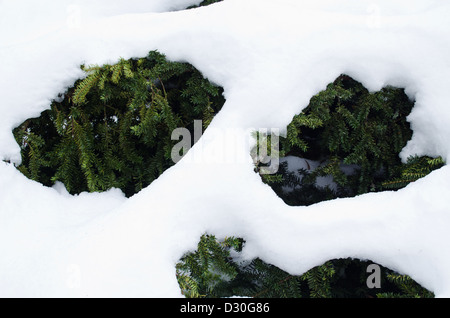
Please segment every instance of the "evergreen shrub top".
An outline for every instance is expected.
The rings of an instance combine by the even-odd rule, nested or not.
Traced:
[[[164,170],[173,165],[171,158],[171,151],[175,141],[171,140],[171,133],[175,128],[184,127],[193,131],[193,121],[202,118],[205,129],[224,103],[221,89],[202,77],[201,73],[190,64],[167,61],[163,54],[153,51],[146,57],[139,59],[120,60],[117,64],[98,66],[81,66],[86,73],[85,78],[76,82],[63,97],[63,101],[53,101],[50,110],[44,111],[39,118],[27,120],[14,130],[14,134],[22,149],[22,163],[18,168],[25,176],[49,186],[58,181],[62,182],[71,194],[87,191],[104,191],[113,187],[121,189],[129,197],[148,185],[160,175]]]

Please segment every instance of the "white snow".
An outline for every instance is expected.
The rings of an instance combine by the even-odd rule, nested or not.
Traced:
[[[450,116],[449,101],[450,55],[450,3],[438,0],[302,0],[227,0],[201,9],[174,11],[201,1],[164,0],[104,1],[22,1],[2,0],[0,4],[0,158],[20,163],[20,150],[10,131],[25,119],[36,116],[82,74],[78,65],[111,62],[124,58],[143,56],[156,48],[173,60],[190,62],[212,81],[224,87],[227,101],[202,138],[184,158],[143,191],[127,200],[120,191],[69,196],[61,186],[47,188],[22,176],[12,164],[0,163],[0,297],[59,297],[181,297],[175,274],[175,264],[185,252],[195,249],[201,234],[208,232],[220,237],[235,235],[246,239],[243,256],[249,259],[258,257],[294,274],[299,274],[330,259],[344,257],[368,259],[408,275],[440,297],[450,297],[450,253],[446,244],[450,239],[450,209],[447,199],[450,195],[450,169],[446,166],[400,191],[369,194],[353,198],[329,201],[307,207],[289,207],[254,173],[251,160],[224,160],[227,153],[216,150],[230,146],[229,135],[241,146],[252,128],[284,128],[308,103],[310,98],[342,73],[348,74],[371,90],[378,90],[387,84],[404,87],[416,104],[409,118],[415,134],[401,154],[403,159],[412,154],[450,157]],[[249,158],[250,147],[235,147],[236,158]]]

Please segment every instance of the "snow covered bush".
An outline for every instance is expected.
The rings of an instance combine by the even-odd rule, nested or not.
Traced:
[[[330,260],[351,258],[372,261],[412,279],[438,297],[450,296],[450,255],[447,251],[450,217],[447,199],[450,194],[450,169],[445,165],[397,191],[370,192],[353,197],[333,199],[306,206],[289,206],[255,172],[250,152],[254,144],[250,136],[260,128],[282,129],[307,106],[311,97],[322,91],[341,74],[346,74],[362,84],[371,93],[388,86],[401,87],[415,104],[407,119],[413,134],[399,155],[403,163],[415,155],[435,168],[447,162],[450,152],[450,119],[448,90],[450,45],[449,3],[438,0],[381,0],[376,2],[365,0],[226,0],[199,8],[183,9],[200,4],[200,0],[102,1],[0,1],[0,98],[0,255],[0,296],[91,297],[182,297],[176,274],[176,264],[187,253],[195,251],[200,237],[211,232],[222,243],[226,237],[245,238],[239,258],[249,263],[256,258],[293,276],[299,276]],[[13,130],[29,118],[36,118],[76,81],[85,77],[80,65],[112,65],[120,58],[126,60],[142,57],[155,50],[163,53],[169,61],[192,64],[210,82],[223,88],[225,103],[198,141],[183,158],[137,194],[127,198],[118,188],[99,193],[70,194],[58,183],[49,188],[25,177],[15,167],[21,164],[20,146],[14,139]]]
[[[308,106],[288,124],[286,138],[282,138],[277,155],[282,156],[280,170],[275,174],[261,174],[262,180],[270,185],[286,204],[297,206],[306,206],[323,201],[404,187],[443,165],[442,158],[412,157],[403,165],[398,155],[411,137],[412,132],[406,120],[415,102],[409,100],[402,89],[387,87],[378,92],[370,93],[359,83],[347,76],[341,75],[323,91],[313,97]],[[197,251],[184,256],[179,265],[178,280],[186,297],[229,297],[233,295],[251,297],[429,297],[433,294],[422,288],[409,277],[383,268],[379,289],[371,289],[366,285],[367,271],[370,262],[347,259],[331,260],[299,276],[293,276],[258,259],[242,264],[232,259],[231,252],[240,252],[246,239],[227,238],[224,242],[218,242],[212,235],[203,235],[199,243]],[[266,142],[270,153],[271,135],[257,139],[257,143]],[[254,160],[257,164],[256,171],[261,171],[261,162]],[[252,153],[256,157],[259,144]]]

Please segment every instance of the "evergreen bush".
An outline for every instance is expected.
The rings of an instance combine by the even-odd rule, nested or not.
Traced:
[[[93,66],[81,66],[86,73],[86,77],[76,82],[60,100],[52,102],[51,109],[43,112],[40,117],[27,120],[14,130],[15,137],[22,149],[22,163],[18,168],[24,175],[49,187],[57,181],[61,181],[72,195],[85,191],[103,191],[113,188],[120,188],[127,196],[131,196],[151,183],[165,170],[174,164],[171,158],[171,150],[177,141],[171,140],[171,133],[175,128],[184,127],[193,132],[195,119],[202,119],[205,129],[224,103],[221,88],[214,85],[204,78],[191,64],[167,61],[163,54],[152,50],[146,58],[122,60],[113,65]]]
[[[173,129],[184,126],[192,131],[194,119],[202,119],[205,129],[223,104],[222,89],[208,82],[192,65],[167,61],[162,54],[152,50],[145,58],[122,60],[113,65],[81,66],[87,76],[80,80],[37,118],[27,120],[14,130],[14,135],[22,150],[22,164],[17,168],[29,178],[50,186],[60,180],[72,195],[84,191],[103,191],[113,187],[121,189],[129,197],[148,185],[173,163],[170,157],[174,141],[170,139]],[[281,138],[279,153],[281,157],[293,156],[318,163],[318,168],[293,171],[284,162],[276,175],[261,174],[261,178],[289,205],[309,205],[326,200],[363,194],[368,192],[400,189],[444,165],[442,158],[412,157],[404,164],[399,160],[398,154],[412,135],[406,116],[410,113],[414,103],[407,98],[402,89],[387,87],[378,92],[372,93],[348,76],[343,75],[311,99],[309,106],[288,125],[286,138]],[[369,290],[365,285],[367,261],[347,259],[331,260],[299,276],[291,275],[276,267],[257,259],[245,264],[238,263],[233,256],[240,252],[245,243],[245,239],[232,237],[220,240],[209,233],[201,237],[196,251],[186,254],[176,266],[177,277],[181,290],[186,297],[226,297],[230,296],[275,297],[433,297],[432,293],[421,287],[409,277],[383,268],[383,290]],[[318,186],[317,179],[324,176],[331,176],[336,187]],[[256,160],[255,172],[264,165]],[[202,1],[199,6],[221,1]],[[352,167],[349,173],[344,167]]]

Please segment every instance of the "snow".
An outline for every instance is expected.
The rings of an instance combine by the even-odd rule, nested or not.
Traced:
[[[254,173],[250,153],[249,131],[261,128],[284,128],[308,103],[310,98],[342,73],[348,74],[371,90],[378,90],[386,85],[401,86],[417,102],[409,118],[414,132],[412,139],[401,153],[403,160],[412,154],[449,157],[450,116],[448,87],[450,75],[450,3],[438,0],[339,0],[228,0],[203,8],[188,10],[182,8],[201,1],[164,0],[104,1],[23,1],[2,0],[0,4],[0,158],[13,162],[0,164],[0,297],[181,297],[175,274],[175,264],[185,252],[195,249],[201,234],[207,232],[222,237],[234,235],[246,239],[242,257],[249,259],[259,257],[293,274],[299,274],[330,259],[345,257],[368,259],[410,276],[439,297],[450,297],[450,254],[448,250],[450,215],[447,199],[450,195],[450,168],[446,166],[397,192],[385,192],[329,201],[307,207],[289,207]],[[143,56],[156,48],[171,59],[190,62],[207,77],[225,89],[226,104],[199,141],[185,157],[144,190],[127,200],[119,190],[70,196],[60,184],[48,188],[22,177],[12,163],[20,163],[20,150],[10,131],[25,119],[37,116],[50,106],[50,102],[82,75],[78,65],[111,62],[124,58]],[[237,144],[230,160],[223,148]]]
[[[328,162],[321,162],[304,158],[293,156],[287,156],[280,159],[280,164],[286,162],[287,166],[287,172],[293,173],[299,180],[303,180],[303,175],[299,173],[299,169],[303,172],[309,173],[324,165]],[[337,189],[337,185],[334,181],[332,175],[320,176],[316,177],[315,185],[319,188],[323,188],[327,187],[334,191],[338,190]],[[353,173],[356,168],[349,165],[341,164],[340,168],[343,173],[350,175]],[[288,191],[292,190],[292,187],[284,186],[282,190]]]

